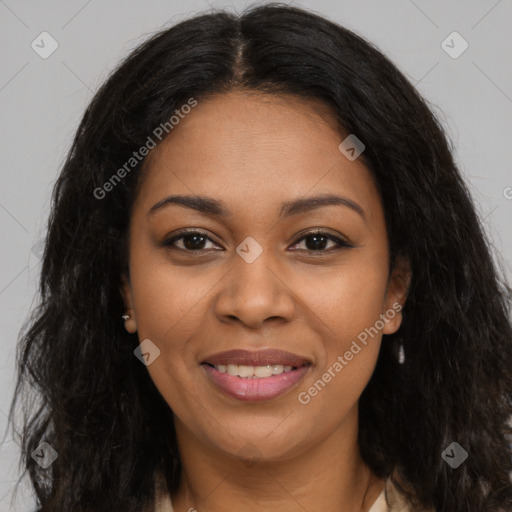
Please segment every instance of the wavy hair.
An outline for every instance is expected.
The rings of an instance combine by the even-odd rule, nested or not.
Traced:
[[[325,101],[346,132],[355,134],[367,146],[361,158],[373,174],[383,201],[392,264],[400,254],[409,260],[413,275],[400,331],[384,337],[375,371],[360,398],[359,446],[363,459],[378,476],[391,477],[413,506],[435,507],[438,512],[454,512],[512,510],[511,469],[512,361],[511,292],[493,259],[488,240],[464,180],[454,162],[451,145],[433,111],[406,78],[375,46],[356,34],[311,11],[274,3],[252,7],[239,15],[219,10],[197,15],[155,34],[132,52],[105,81],[85,111],[54,188],[39,285],[40,301],[21,330],[17,356],[17,382],[10,412],[11,419],[21,399],[24,409],[20,441],[24,473],[28,472],[41,512],[138,511],[153,507],[155,477],[163,474],[169,493],[177,489],[181,469],[171,410],[132,351],[138,346],[137,335],[125,332],[121,318],[124,308],[120,291],[122,274],[128,271],[127,236],[130,214],[146,158],[141,161],[101,199],[95,195],[147,140],[149,135],[192,97],[200,102],[213,95],[239,90],[270,94],[288,94]],[[58,452],[58,460],[44,470],[29,456],[45,440]],[[470,454],[461,466],[453,470],[440,455],[454,441]],[[403,366],[396,362],[396,347],[400,336],[408,358]]]

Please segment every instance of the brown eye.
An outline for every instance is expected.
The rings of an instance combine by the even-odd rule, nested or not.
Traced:
[[[295,243],[294,247],[303,241],[306,241],[306,245],[305,249],[298,249],[301,250],[305,250],[311,252],[327,252],[345,247],[354,247],[344,240],[329,233],[322,231],[314,231],[303,236]],[[330,241],[335,243],[334,247],[326,248],[329,242]]]
[[[199,231],[189,231],[187,232],[183,232],[167,240],[162,243],[163,246],[190,252],[212,249],[204,246],[209,241],[213,243],[213,240],[204,233]],[[176,243],[181,241],[181,246]]]
[[[295,242],[294,247],[305,241],[305,248],[296,250],[304,250],[308,252],[324,253],[343,248],[354,247],[350,243],[327,232],[319,230],[305,234]],[[171,238],[164,241],[162,246],[187,252],[197,252],[210,250],[214,248],[204,246],[209,242],[216,245],[214,241],[205,233],[200,231],[186,231],[178,234]],[[329,242],[334,243],[334,246],[329,247]]]

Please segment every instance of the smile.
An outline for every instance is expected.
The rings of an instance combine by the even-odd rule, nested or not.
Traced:
[[[230,364],[226,365],[221,364],[219,365],[211,365],[220,372],[234,376],[238,376],[242,378],[261,378],[270,377],[274,375],[279,375],[284,372],[288,372],[297,368],[290,365],[274,364],[270,364],[263,366],[259,366]]]
[[[216,366],[205,363],[201,365],[212,383],[228,395],[242,401],[259,402],[273,399],[279,397],[298,385],[312,366],[308,364],[297,367],[278,365],[253,366],[239,365],[220,365]]]

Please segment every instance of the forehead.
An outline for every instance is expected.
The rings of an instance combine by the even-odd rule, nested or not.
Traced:
[[[351,162],[339,151],[338,146],[348,134],[343,132],[330,108],[319,101],[284,95],[277,96],[242,92],[234,92],[220,95],[201,101],[175,125],[169,136],[153,151],[147,161],[138,201],[148,209],[167,194],[206,195],[216,197],[234,205],[233,209],[249,204],[265,206],[279,196],[280,201],[307,195],[338,192],[351,195],[362,201],[376,201],[376,191],[371,175],[360,159]]]

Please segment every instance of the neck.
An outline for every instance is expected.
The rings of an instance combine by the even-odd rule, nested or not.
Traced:
[[[231,512],[233,508],[251,512],[275,509],[284,512],[300,510],[321,510],[327,512],[367,512],[384,487],[384,480],[377,478],[362,461],[357,443],[357,407],[345,419],[338,429],[320,443],[310,446],[305,450],[297,447],[295,456],[273,460],[262,459],[250,462],[229,455],[213,446],[200,442],[179,419],[175,418],[176,429],[182,464],[182,472],[179,490],[172,497],[174,512],[195,510],[202,512]]]

